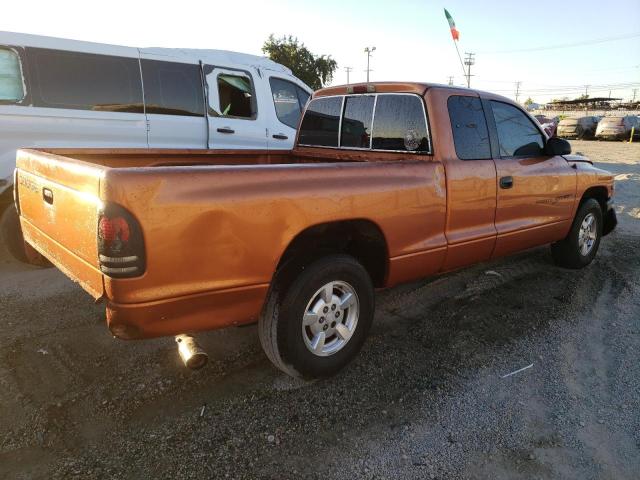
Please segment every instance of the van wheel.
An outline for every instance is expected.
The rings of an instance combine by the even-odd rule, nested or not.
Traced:
[[[374,312],[374,289],[367,271],[352,257],[345,255],[331,255],[313,263],[302,271],[285,292],[278,292],[275,287],[259,320],[259,336],[265,353],[275,366],[292,377],[315,378],[333,375],[350,362],[360,351],[371,325]]]
[[[600,205],[596,200],[591,198],[584,201],[579,208],[569,233],[566,238],[551,245],[551,251],[553,259],[557,265],[568,268],[577,269],[587,266],[593,259],[597,253],[602,235],[603,221],[602,211]]]
[[[25,243],[20,226],[19,217],[15,205],[11,204],[4,211],[0,220],[0,237],[2,242],[12,257],[20,262],[42,267],[51,267],[52,265],[47,259],[29,245]]]

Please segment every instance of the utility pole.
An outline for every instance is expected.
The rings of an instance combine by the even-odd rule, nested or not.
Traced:
[[[370,57],[372,53],[372,52],[376,50],[375,46],[371,47],[366,47],[364,50],[365,53],[367,53],[367,60],[366,79],[367,83],[369,83],[370,71],[371,71],[370,66]]]
[[[585,98],[589,97],[588,96],[588,88],[591,86],[589,85],[585,85]]]
[[[475,60],[474,58],[475,54],[470,52],[465,52],[466,58],[465,56],[464,65],[467,65],[467,71],[466,75],[467,79],[467,87],[470,88],[470,80],[471,76],[472,76],[470,72],[471,70],[471,66],[475,64]]]
[[[516,88],[515,93],[515,100],[517,104],[519,96],[520,91],[520,87],[522,82],[521,81],[517,81],[515,84]]]
[[[453,76],[448,76],[448,84],[449,86],[453,86]]]
[[[351,67],[345,67],[345,69],[347,76],[347,85],[351,84],[350,83],[350,72],[354,69]]]
[[[637,90],[639,89],[635,88],[631,91],[633,91],[633,96],[632,103],[635,103],[637,92]]]

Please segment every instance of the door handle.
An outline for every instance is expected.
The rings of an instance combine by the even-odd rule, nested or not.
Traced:
[[[287,140],[288,138],[289,137],[283,134],[274,134],[271,136],[275,139],[283,140]]]
[[[50,189],[45,187],[42,191],[43,200],[50,205],[53,204],[53,193]]]
[[[217,128],[217,132],[227,134],[233,134],[236,132],[232,129],[227,127],[222,127],[224,128]]]
[[[501,177],[500,180],[499,185],[500,183],[500,188],[504,189],[508,189],[513,187],[513,177],[511,176],[504,176],[506,177]]]

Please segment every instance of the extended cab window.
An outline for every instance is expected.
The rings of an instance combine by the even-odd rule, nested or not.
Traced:
[[[492,158],[486,121],[480,99],[476,97],[454,95],[449,98],[447,103],[457,157],[463,160],[480,159],[490,159]]]
[[[421,98],[416,95],[404,94],[396,95],[382,94],[377,97],[374,118],[372,148],[380,150],[403,151],[429,151],[429,142],[424,107]]]
[[[226,117],[232,117],[250,119],[255,118],[256,111],[254,99],[255,95],[251,78],[246,75],[242,74],[233,75],[229,74],[219,74],[217,78],[218,93],[219,95],[220,115]]]
[[[27,62],[30,66],[31,92],[34,105],[40,107],[106,111],[131,112],[143,113],[142,89],[138,59],[131,58],[35,48],[28,48],[27,53]]]
[[[501,102],[495,101],[491,101],[492,110],[496,125],[500,147],[500,154],[502,157],[527,156],[537,156],[542,154],[544,146],[543,136],[538,129],[527,115],[517,107]]]
[[[310,95],[291,82],[282,79],[271,77],[270,82],[271,90],[277,117],[280,122],[292,128],[297,128],[301,113]]]
[[[151,60],[141,60],[144,84],[146,111],[151,114],[159,114],[189,116],[204,116],[204,100],[200,69],[199,65]]]
[[[337,147],[338,145],[338,134],[343,97],[321,97],[312,100],[307,107],[300,129],[299,140],[299,145]]]
[[[13,51],[8,49],[0,48],[0,103],[14,103],[19,102],[25,97],[24,85],[22,75],[22,71],[19,56]]]
[[[362,148],[370,148],[371,136],[371,126],[375,97],[371,96],[354,96],[345,98],[345,105],[342,123],[340,147]]]

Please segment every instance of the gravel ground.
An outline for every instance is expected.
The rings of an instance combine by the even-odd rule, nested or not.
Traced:
[[[596,261],[581,272],[555,268],[545,248],[380,293],[373,332],[356,362],[332,379],[310,383],[296,382],[273,369],[260,349],[255,326],[207,333],[199,338],[210,354],[210,365],[193,373],[181,367],[172,339],[130,343],[112,339],[104,325],[103,309],[55,269],[39,270],[0,259],[0,478],[38,479],[243,478],[286,479],[292,478],[355,479],[454,478],[529,479],[533,478],[636,479],[640,470],[640,204],[640,144],[573,142],[573,146],[616,174],[620,227],[603,241]],[[532,364],[520,373],[504,375]]]

